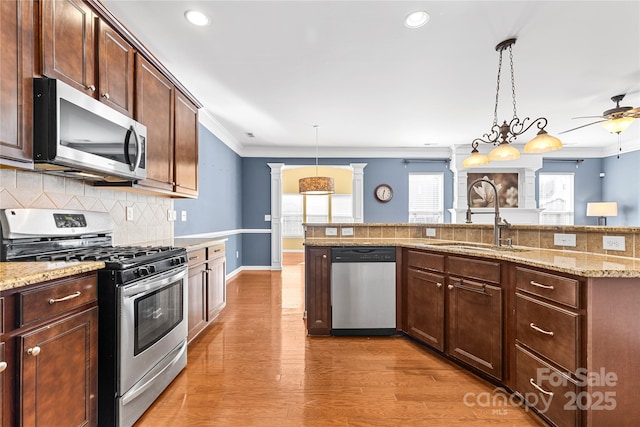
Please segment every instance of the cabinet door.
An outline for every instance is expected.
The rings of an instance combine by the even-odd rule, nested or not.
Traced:
[[[0,163],[11,164],[11,160],[21,162],[32,162],[32,109],[33,85],[32,81],[33,69],[33,2],[29,0],[20,0],[16,1],[0,1],[0,44],[2,51],[0,66]]]
[[[198,114],[197,107],[178,91],[175,91],[175,186],[175,192],[189,196],[198,196],[198,191]]]
[[[208,280],[207,303],[208,313],[207,320],[212,321],[219,313],[225,305],[226,299],[225,281],[226,269],[226,257],[219,257],[208,262]]]
[[[194,338],[205,328],[207,323],[206,312],[206,265],[205,263],[189,268],[188,287],[188,339],[189,343]]]
[[[134,74],[134,51],[132,46],[103,21],[99,20],[98,53],[99,62],[98,99],[102,102],[128,116],[133,118]]]
[[[488,374],[497,379],[502,379],[502,292],[501,288],[474,281],[450,276],[448,286],[449,293],[448,304],[447,351],[452,356]]]
[[[141,184],[169,191],[173,191],[174,183],[174,164],[173,109],[174,87],[159,71],[140,55],[136,55],[136,95],[135,118],[147,127],[147,137],[146,141],[147,157],[146,169],[147,177]]]
[[[64,425],[68,426],[97,425],[97,308],[93,308],[54,323],[46,325],[20,337],[20,346],[21,372],[20,377],[22,394],[20,416],[23,426],[48,425]]]
[[[407,315],[407,333],[417,339],[439,350],[444,352],[444,286],[445,280],[443,275],[434,274],[408,268],[407,289],[407,301],[406,305]]]
[[[330,268],[331,255],[330,248],[324,247],[307,247],[305,258],[305,291],[307,319],[307,328],[309,335],[330,335],[331,329],[331,298],[330,291],[331,283]]]
[[[5,344],[2,342],[0,342],[0,404],[0,426],[5,426],[4,408],[5,398],[5,371],[7,367],[7,362],[5,356]]]
[[[40,1],[42,26],[41,36],[43,66],[42,73],[46,76],[59,79],[95,98],[96,85],[94,64],[95,60],[94,31],[93,14],[90,8],[80,0],[57,0],[53,1]]]

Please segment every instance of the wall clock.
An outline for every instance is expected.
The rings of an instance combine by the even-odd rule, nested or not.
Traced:
[[[374,194],[377,200],[384,203],[389,202],[393,196],[393,191],[390,185],[386,184],[381,184],[376,187]]]

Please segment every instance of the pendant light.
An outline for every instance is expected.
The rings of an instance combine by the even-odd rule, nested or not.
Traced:
[[[314,125],[315,131],[316,155],[316,174],[312,177],[307,177],[299,179],[299,194],[316,195],[325,195],[334,193],[334,179],[331,177],[324,177],[318,176],[318,125]]]
[[[543,117],[537,118],[528,124],[529,118],[527,117],[521,121],[517,115],[512,47],[516,41],[515,37],[499,43],[495,48],[499,55],[499,59],[493,124],[489,133],[484,134],[482,138],[473,139],[471,155],[463,161],[462,168],[485,165],[494,160],[498,161],[513,160],[520,157],[520,151],[510,144],[514,142],[518,136],[524,133],[535,124],[539,130],[537,136],[527,143],[524,148],[524,153],[539,153],[561,149],[562,145],[560,140],[548,134],[545,130],[547,119]],[[513,112],[513,117],[509,123],[505,120],[502,125],[498,125],[497,117],[501,75],[503,53],[505,49],[509,50]],[[494,144],[495,148],[487,156],[477,151],[480,142]]]

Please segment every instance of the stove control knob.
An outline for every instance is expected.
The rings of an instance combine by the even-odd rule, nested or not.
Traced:
[[[145,276],[149,275],[149,271],[147,267],[139,267],[141,268],[137,269],[137,275],[140,276]]]

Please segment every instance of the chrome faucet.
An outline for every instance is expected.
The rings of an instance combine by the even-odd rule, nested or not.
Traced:
[[[498,191],[495,185],[489,180],[484,178],[480,178],[475,180],[469,185],[467,193],[467,200],[466,223],[471,224],[471,214],[478,214],[484,212],[472,212],[471,207],[471,190],[478,182],[484,182],[490,185],[494,192],[494,205],[495,209],[494,214],[494,246],[502,246],[502,242],[501,233],[502,229],[510,226],[510,223],[500,217],[499,208]],[[511,246],[511,239],[506,239],[507,245]]]

